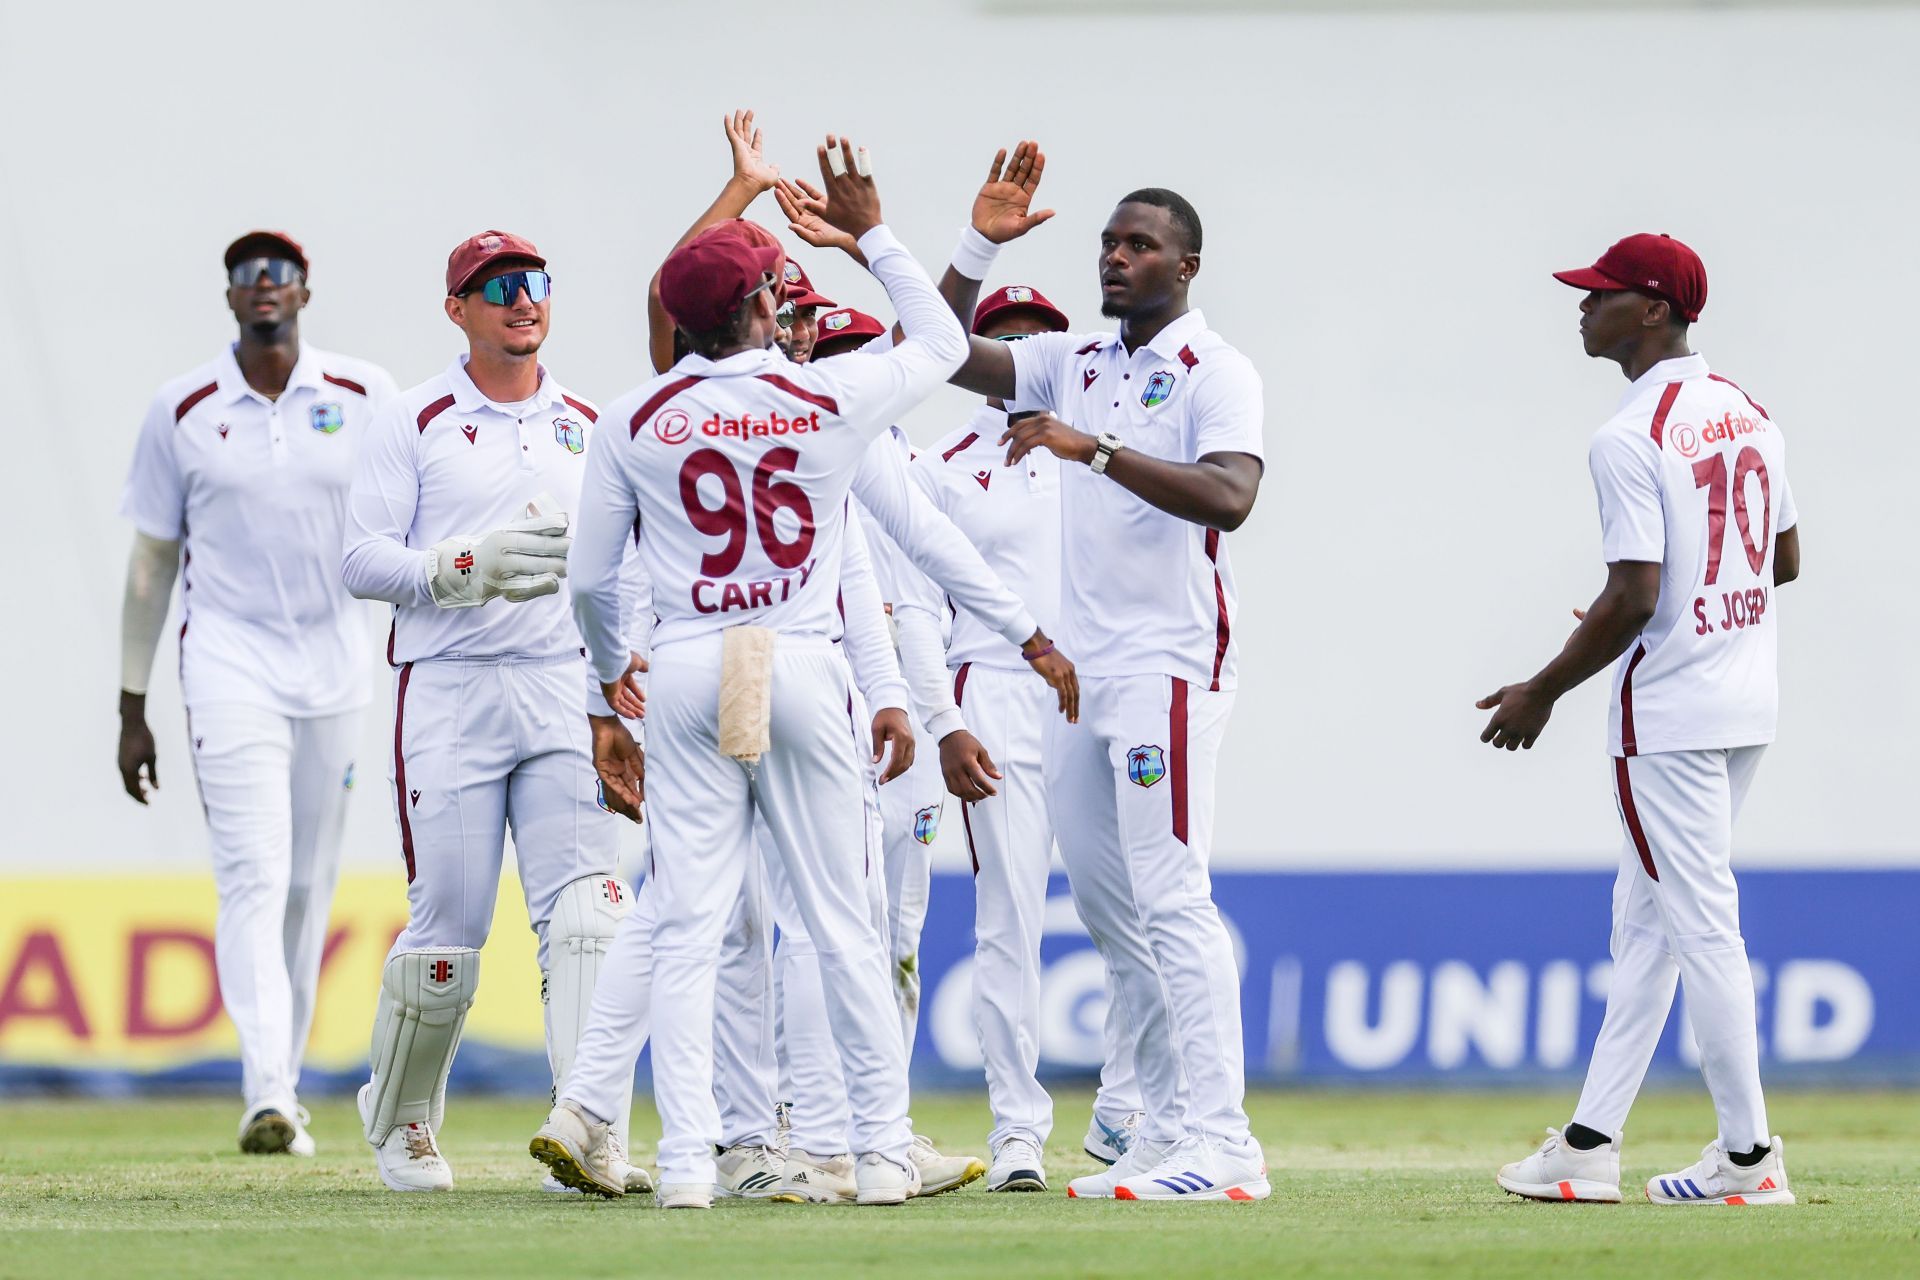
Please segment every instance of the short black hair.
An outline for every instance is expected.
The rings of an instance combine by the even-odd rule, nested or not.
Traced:
[[[1187,252],[1199,253],[1202,249],[1203,232],[1200,217],[1191,203],[1177,193],[1165,188],[1142,188],[1134,191],[1123,197],[1120,203],[1142,203],[1166,209],[1176,228],[1185,240]]]

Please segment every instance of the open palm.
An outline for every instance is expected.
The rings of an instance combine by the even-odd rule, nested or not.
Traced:
[[[1036,143],[1025,141],[1018,143],[1010,159],[1004,148],[996,153],[986,180],[974,201],[971,217],[972,226],[990,241],[1004,243],[1023,235],[1055,215],[1051,208],[1033,212],[1031,205],[1043,172],[1045,160]]]
[[[767,161],[762,151],[762,133],[754,124],[754,113],[750,110],[736,110],[723,118],[723,124],[732,152],[734,177],[759,192],[774,188],[779,180],[778,166]]]

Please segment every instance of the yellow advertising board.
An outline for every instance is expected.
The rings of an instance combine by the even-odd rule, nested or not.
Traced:
[[[222,1010],[214,961],[215,891],[208,876],[74,876],[0,876],[0,1066],[149,1072],[238,1056],[235,1031]],[[307,1062],[322,1069],[343,1070],[365,1062],[384,958],[406,918],[405,882],[396,875],[362,873],[343,876],[334,902]],[[465,1038],[510,1050],[544,1053],[535,941],[513,876],[496,904],[494,929],[484,951],[480,988]]]

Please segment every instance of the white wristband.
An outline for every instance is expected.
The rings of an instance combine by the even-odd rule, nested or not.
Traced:
[[[1001,247],[969,225],[964,226],[950,260],[951,267],[962,276],[974,280],[985,281]]]

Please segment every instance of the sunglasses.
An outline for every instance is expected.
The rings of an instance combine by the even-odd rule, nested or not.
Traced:
[[[237,287],[253,286],[264,274],[275,287],[284,286],[301,279],[303,274],[298,264],[289,259],[281,257],[259,257],[236,263],[230,270],[230,283]]]
[[[479,292],[487,302],[500,306],[511,306],[522,290],[526,291],[528,302],[536,304],[547,300],[551,293],[551,276],[543,270],[526,269],[507,272],[489,279],[480,287]]]
[[[780,306],[776,311],[775,318],[777,325],[784,329],[791,328],[797,320],[797,308],[793,302],[789,301]]]

